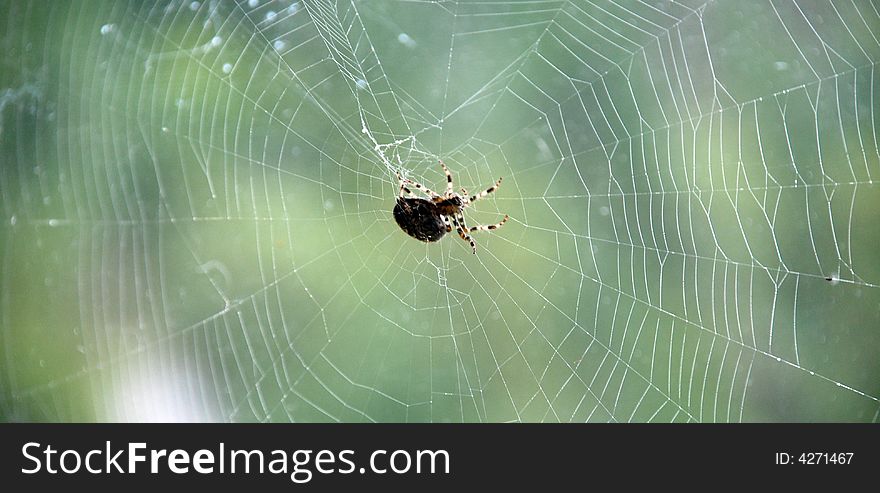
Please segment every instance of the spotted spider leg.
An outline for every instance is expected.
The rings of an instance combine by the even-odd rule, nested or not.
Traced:
[[[465,241],[469,242],[472,248],[474,254],[476,254],[476,246],[475,242],[471,236],[467,233],[467,229],[463,222],[463,217],[460,213],[455,216],[451,216],[452,221],[455,225],[460,237]],[[461,218],[461,223],[459,219],[459,218]]]
[[[505,214],[504,218],[499,222],[494,224],[488,225],[481,225],[470,227],[469,230],[470,232],[483,231],[494,230],[499,228],[505,224],[509,220],[509,215]]]
[[[498,223],[487,225],[479,225],[471,227],[466,226],[464,215],[459,212],[456,217],[456,223],[462,227],[458,234],[465,240],[469,241],[474,249],[475,251],[475,245],[473,239],[466,232],[488,231],[497,229],[503,226],[509,219],[509,215],[505,214],[504,218]]]
[[[449,233],[452,231],[452,226],[448,217],[444,215],[440,215],[440,216],[446,227],[446,232]]]
[[[397,176],[399,180],[400,189],[399,192],[399,197],[403,198],[405,194],[410,197],[414,195],[405,185],[403,180],[399,173],[398,172]]]
[[[495,191],[499,188],[502,181],[503,177],[497,180],[494,186],[490,187],[483,191],[478,194],[469,197],[468,202],[473,202],[486,196]]]
[[[453,179],[452,175],[450,171],[442,160],[439,160],[439,162],[442,167],[447,179],[447,183],[445,195],[447,197],[453,196]]]
[[[419,183],[414,181],[407,178],[402,178],[398,172],[398,177],[401,181],[401,185],[403,186],[403,183],[408,183],[417,189],[420,190],[427,195],[436,202],[437,201],[443,198],[435,192],[431,190]]]

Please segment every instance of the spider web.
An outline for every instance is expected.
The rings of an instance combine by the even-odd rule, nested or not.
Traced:
[[[2,347],[0,414],[19,420],[403,421],[877,421],[880,410],[880,288],[877,102],[880,13],[873,2],[418,1],[251,1],[15,3],[5,5],[2,111]],[[449,164],[457,187],[479,192],[503,175],[501,189],[468,209],[469,224],[490,224],[510,214],[504,229],[476,235],[478,254],[453,235],[429,246],[406,237],[391,218],[398,171],[435,189],[444,187],[438,158]]]

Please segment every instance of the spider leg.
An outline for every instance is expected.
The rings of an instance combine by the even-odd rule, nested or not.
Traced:
[[[498,189],[502,181],[503,177],[498,179],[494,186],[490,187],[484,191],[483,191],[478,194],[474,195],[469,198],[469,202],[473,202],[479,199],[484,197]]]
[[[447,179],[446,195],[451,196],[453,188],[453,178],[451,173],[443,161],[439,159],[439,162],[443,169]]]
[[[403,178],[403,183],[408,183],[417,189],[421,191],[436,201],[443,198],[433,191],[424,186],[417,182],[411,180],[407,178]]]
[[[499,228],[505,224],[508,221],[509,217],[508,215],[505,215],[503,219],[499,222],[495,224],[487,225],[481,225],[470,227],[469,230],[470,232],[483,231],[494,230]]]
[[[473,239],[467,232],[467,227],[463,223],[463,217],[459,214],[456,216],[451,216],[452,220],[455,225],[460,237],[465,241],[469,242],[472,248],[474,254],[476,254],[476,245]],[[458,221],[461,217],[462,222]]]
[[[413,194],[405,185],[404,179],[403,179],[399,173],[398,172],[397,176],[399,180],[400,189],[399,192],[399,197],[404,197],[404,194],[407,194],[409,196],[413,196]]]
[[[446,232],[448,233],[452,231],[452,226],[448,217],[444,215],[440,216],[446,227]]]

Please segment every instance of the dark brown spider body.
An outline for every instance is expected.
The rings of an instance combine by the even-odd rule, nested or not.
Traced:
[[[447,184],[444,194],[438,194],[428,189],[419,183],[398,176],[400,183],[400,191],[392,214],[399,227],[412,237],[425,242],[436,242],[454,228],[462,239],[469,243],[476,254],[476,245],[469,232],[495,230],[503,225],[508,219],[507,214],[499,223],[469,227],[465,223],[465,219],[462,213],[473,202],[495,191],[501,183],[501,179],[484,191],[470,197],[463,188],[463,195],[453,192],[453,177],[444,163],[440,161],[447,179]],[[406,185],[407,183],[426,194],[430,199],[415,197]]]
[[[397,202],[393,210],[393,214],[396,222],[408,235],[421,241],[430,242],[438,241],[446,234],[447,228],[442,219],[439,205],[426,199],[418,198],[401,198],[397,198]]]
[[[434,204],[440,214],[447,216],[453,216],[461,212],[463,205],[462,197],[454,196],[442,200]]]

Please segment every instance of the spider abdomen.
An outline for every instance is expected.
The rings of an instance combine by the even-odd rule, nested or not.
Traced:
[[[442,238],[447,232],[445,224],[442,219],[440,211],[436,204],[428,200],[419,198],[399,198],[393,210],[393,215],[399,227],[412,237],[425,242],[434,242]]]

